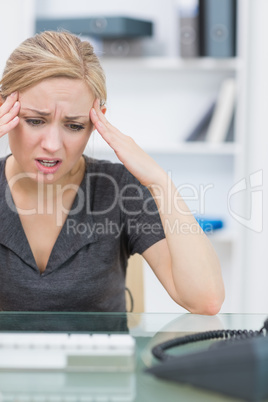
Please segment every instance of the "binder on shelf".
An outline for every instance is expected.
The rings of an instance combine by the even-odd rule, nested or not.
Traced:
[[[223,142],[227,140],[233,118],[235,106],[236,92],[236,86],[235,79],[229,78],[225,80],[221,85],[219,93],[211,120],[209,124],[206,136],[206,141],[214,143],[218,143]]]
[[[215,109],[216,101],[213,101],[205,112],[201,117],[201,118],[196,124],[188,135],[185,139],[186,142],[199,141],[204,141],[205,139],[207,130],[212,117]]]
[[[224,226],[224,222],[221,218],[217,218],[202,216],[195,216],[195,218],[198,223],[202,229],[205,233],[211,233],[216,230],[222,229]]]
[[[200,55],[202,56],[218,58],[223,58],[234,57],[236,54],[236,18],[237,0],[199,0],[199,25],[200,47]]]
[[[99,17],[66,18],[53,19],[51,18],[38,18],[36,21],[36,32],[47,30],[58,30],[59,28],[67,30],[76,34],[81,34],[89,36],[95,36],[105,39],[126,38],[130,39],[149,36],[152,36],[153,32],[153,23],[150,21],[133,18],[117,16],[101,16]]]
[[[179,29],[180,57],[185,58],[194,58],[199,56],[199,20],[198,16],[199,10],[199,4],[198,0],[180,0],[179,5]]]

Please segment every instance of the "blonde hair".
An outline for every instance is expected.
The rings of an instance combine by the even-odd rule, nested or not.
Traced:
[[[3,99],[15,91],[21,91],[32,86],[45,79],[57,77],[63,77],[83,80],[89,87],[95,96],[100,99],[101,105],[105,104],[107,97],[105,75],[98,58],[95,54],[92,45],[87,41],[81,41],[79,37],[68,32],[62,32],[46,31],[25,40],[13,52],[7,61],[0,84],[0,94]]]

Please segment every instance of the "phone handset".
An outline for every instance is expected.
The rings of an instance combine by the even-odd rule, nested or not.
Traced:
[[[268,317],[264,323],[263,327],[258,331],[246,330],[220,330],[203,332],[172,339],[157,345],[152,350],[153,355],[162,363],[145,370],[149,373],[166,380],[175,381],[181,383],[187,383],[199,387],[251,401],[259,401],[264,398],[268,397]],[[217,339],[220,341],[215,342],[207,348],[198,351],[194,350],[177,356],[167,352],[173,348],[191,343],[213,339]]]

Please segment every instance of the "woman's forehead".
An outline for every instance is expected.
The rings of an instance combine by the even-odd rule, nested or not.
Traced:
[[[88,106],[93,104],[95,98],[92,92],[89,88],[83,81],[59,77],[61,78],[53,78],[44,80],[21,92],[19,98],[22,108],[36,109],[46,113],[50,112],[56,105],[66,109],[71,108],[70,112],[73,114],[81,113],[81,109],[88,110]],[[76,113],[73,109],[77,110]]]

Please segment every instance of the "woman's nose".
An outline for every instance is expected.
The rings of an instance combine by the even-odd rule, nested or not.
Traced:
[[[52,126],[47,127],[43,134],[42,140],[41,143],[42,148],[50,153],[54,153],[58,151],[62,146],[62,141],[61,132],[60,128],[55,125],[50,125]]]

